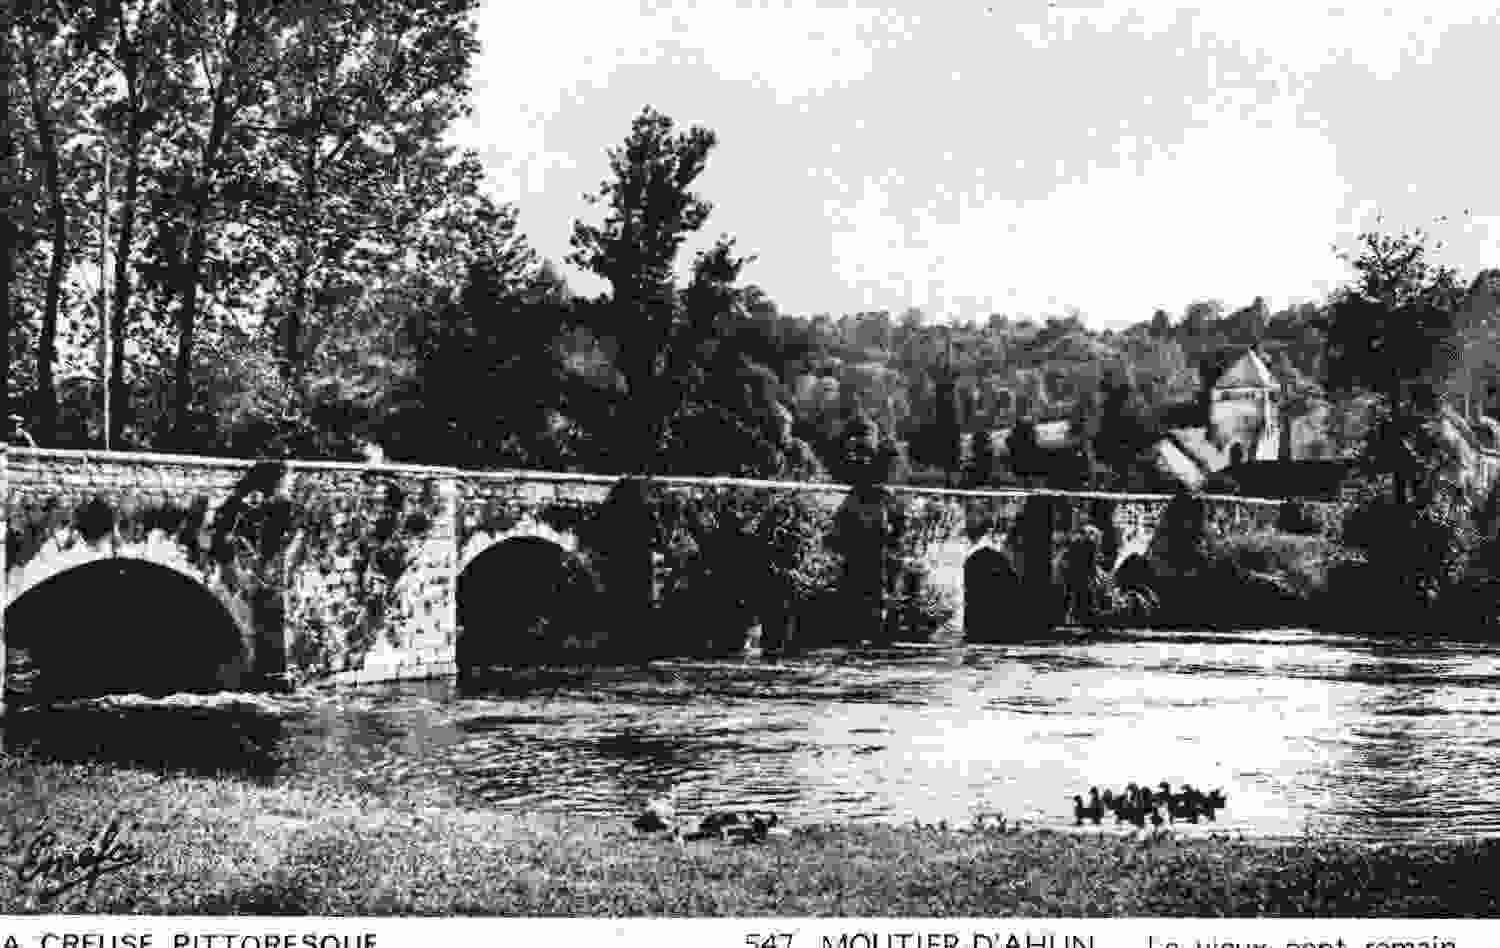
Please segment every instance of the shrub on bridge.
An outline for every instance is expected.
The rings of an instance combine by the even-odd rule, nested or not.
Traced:
[[[1442,588],[1460,577],[1478,546],[1478,538],[1468,504],[1457,495],[1435,497],[1424,503],[1397,504],[1386,497],[1378,495],[1353,507],[1345,517],[1344,536],[1348,544],[1364,551],[1372,562],[1382,561],[1394,567],[1414,568],[1414,581],[1420,587]]]
[[[885,500],[887,505],[886,532],[882,544],[885,583],[883,600],[884,634],[886,640],[928,640],[952,629],[952,621],[957,611],[950,595],[934,586],[922,557],[926,540],[935,532],[932,523],[924,523],[906,500],[886,493]]]
[[[1469,573],[1481,546],[1471,507],[1461,492],[1441,483],[1411,503],[1398,503],[1377,487],[1364,487],[1349,506],[1342,525],[1342,540],[1362,561],[1350,570],[1351,577],[1359,580],[1348,585],[1359,593],[1358,609],[1352,600],[1346,613],[1362,616],[1359,631],[1408,635],[1419,629],[1451,631],[1445,626],[1466,619],[1452,610],[1465,596]],[[1368,627],[1371,615],[1381,616],[1380,626]],[[1432,622],[1441,609],[1442,621]]]
[[[1259,573],[1283,577],[1303,600],[1326,590],[1329,570],[1349,557],[1342,546],[1322,536],[1297,534],[1276,530],[1262,530],[1218,538],[1210,546],[1211,563],[1225,565],[1237,574]]]
[[[925,568],[910,563],[886,591],[884,604],[885,636],[887,641],[911,640],[926,641],[952,631],[954,618],[957,611],[950,595],[930,584]]]
[[[661,558],[661,597],[659,615],[676,650],[723,652],[739,648],[750,625],[759,621],[773,645],[790,618],[807,619],[833,593],[839,571],[838,556],[827,548],[828,512],[821,506],[797,494],[777,496],[771,504],[763,492],[744,488],[730,488],[703,494],[659,493],[651,504]]]
[[[1296,534],[1278,530],[1262,530],[1216,538],[1209,546],[1209,575],[1216,591],[1213,597],[1240,626],[1287,625],[1317,625],[1326,618],[1332,577],[1353,560],[1344,546],[1323,536]]]

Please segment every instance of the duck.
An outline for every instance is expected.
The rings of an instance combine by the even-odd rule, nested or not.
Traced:
[[[1090,817],[1096,825],[1101,822],[1106,809],[1103,797],[1098,787],[1092,787],[1090,790]]]
[[[1227,799],[1221,787],[1204,796],[1204,812],[1210,821],[1215,821],[1215,815],[1216,811],[1225,807],[1227,803]]]
[[[1194,788],[1193,797],[1195,812],[1194,822],[1196,822],[1196,817],[1207,816],[1209,820],[1214,820],[1214,810],[1222,806],[1223,800],[1222,791],[1218,792],[1217,798]]]
[[[728,828],[725,833],[730,841],[741,844],[764,843],[779,823],[779,816],[774,813],[745,813],[742,822]]]
[[[1105,808],[1101,798],[1099,789],[1095,787],[1090,789],[1090,801],[1086,806],[1081,796],[1077,795],[1073,797],[1074,805],[1075,825],[1081,825],[1086,818],[1097,825],[1101,822]]]
[[[744,843],[764,841],[780,822],[777,814],[771,813],[721,811],[710,814],[701,820],[698,829],[684,838],[691,840],[718,839]]]
[[[1121,794],[1112,798],[1110,808],[1115,814],[1117,823],[1123,822],[1129,819],[1128,815],[1133,804],[1136,790],[1136,786],[1132,781],[1125,788]]]
[[[1174,801],[1174,796],[1171,791],[1171,784],[1167,781],[1163,780],[1158,785],[1160,791],[1152,793],[1151,799],[1154,805],[1171,807]]]
[[[1138,827],[1144,827],[1147,815],[1151,808],[1149,800],[1149,793],[1133,783],[1127,787],[1125,794],[1116,800],[1116,810],[1117,822],[1128,822]]]
[[[1169,816],[1174,822],[1178,819],[1182,819],[1192,823],[1197,823],[1202,809],[1202,794],[1189,784],[1185,783],[1179,792],[1169,804],[1168,809]]]
[[[642,811],[635,819],[632,824],[637,831],[644,833],[650,833],[675,830],[676,812],[674,793],[663,797],[657,797],[648,801]]]

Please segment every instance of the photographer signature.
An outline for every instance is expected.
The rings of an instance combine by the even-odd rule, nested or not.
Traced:
[[[20,858],[13,868],[22,885],[39,882],[37,893],[41,902],[47,902],[80,885],[86,885],[90,888],[101,877],[139,862],[147,857],[141,846],[120,840],[121,831],[119,819],[115,816],[102,831],[96,830],[86,845],[76,851],[65,848],[54,829],[44,827],[21,848],[12,842],[12,849],[22,848]]]

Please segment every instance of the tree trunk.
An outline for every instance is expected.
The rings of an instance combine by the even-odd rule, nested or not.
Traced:
[[[37,353],[37,382],[33,398],[34,436],[39,445],[46,446],[54,442],[57,405],[54,377],[57,327],[60,309],[62,284],[67,267],[67,215],[62,193],[60,157],[57,152],[54,129],[38,84],[39,78],[34,57],[29,57],[26,66],[32,112],[37,128],[38,141],[44,164],[44,179],[48,197],[48,216],[51,227],[52,246]]]
[[[201,220],[194,224],[189,243],[188,255],[180,270],[182,300],[177,313],[178,347],[176,356],[173,407],[174,426],[171,446],[180,450],[193,447],[191,443],[190,414],[193,390],[192,379],[192,356],[195,340],[199,275],[202,260],[206,253],[206,241]]]
[[[314,98],[307,102],[307,130],[302,178],[302,204],[300,211],[299,257],[292,305],[285,317],[283,332],[284,377],[291,392],[299,392],[303,372],[304,354],[302,350],[302,338],[308,321],[310,294],[309,286],[314,265],[313,236],[315,209],[318,198],[317,181],[317,146],[316,125],[312,118],[317,106]]]
[[[173,446],[180,450],[199,446],[191,443],[192,363],[202,266],[207,252],[207,235],[208,217],[215,190],[217,169],[229,124],[231,110],[226,100],[225,81],[221,81],[214,98],[212,120],[199,180],[195,189],[186,259],[178,272],[182,297],[177,319],[179,335],[175,374]],[[236,34],[241,25],[237,19]]]
[[[1392,426],[1398,434],[1405,418],[1406,408],[1404,404],[1402,386],[1397,380],[1388,394],[1391,405],[1391,414]],[[1407,502],[1409,492],[1405,474],[1399,463],[1394,465],[1393,478],[1393,499],[1397,506],[1404,506]]]
[[[111,407],[109,439],[116,449],[120,448],[125,419],[129,411],[128,396],[124,382],[124,351],[126,323],[131,291],[130,266],[138,191],[141,130],[139,122],[140,113],[134,74],[134,60],[129,58],[127,76],[131,106],[128,122],[124,196],[115,256],[114,296],[109,325],[111,344],[111,358],[108,373]]]
[[[18,211],[15,190],[9,187],[0,190],[0,346],[0,400],[5,418],[0,420],[7,434],[12,430],[9,416],[12,411],[9,396],[11,297],[15,260],[20,242],[19,228],[16,223]],[[13,68],[11,43],[0,43],[0,116],[10,115],[10,97]],[[7,173],[16,150],[13,132],[8,123],[0,131],[0,173]],[[10,18],[8,14],[0,24],[0,36],[10,37]]]

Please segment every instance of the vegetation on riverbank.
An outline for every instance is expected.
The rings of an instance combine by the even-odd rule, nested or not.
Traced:
[[[869,826],[801,828],[757,847],[675,842],[633,834],[626,822],[566,816],[498,814],[432,798],[370,796],[353,790],[255,784],[237,779],[164,776],[135,771],[0,759],[0,812],[6,813],[8,870],[0,880],[0,914],[46,911],[195,914],[370,914],[790,916],[1193,916],[1302,915],[1489,916],[1500,910],[1500,842],[1372,847],[1309,840],[1272,842],[1214,839],[1140,841],[1112,834]],[[44,825],[58,833],[57,851],[76,850],[117,815],[125,842],[142,847],[145,858],[44,904],[35,897],[37,882],[18,883],[15,869]]]

